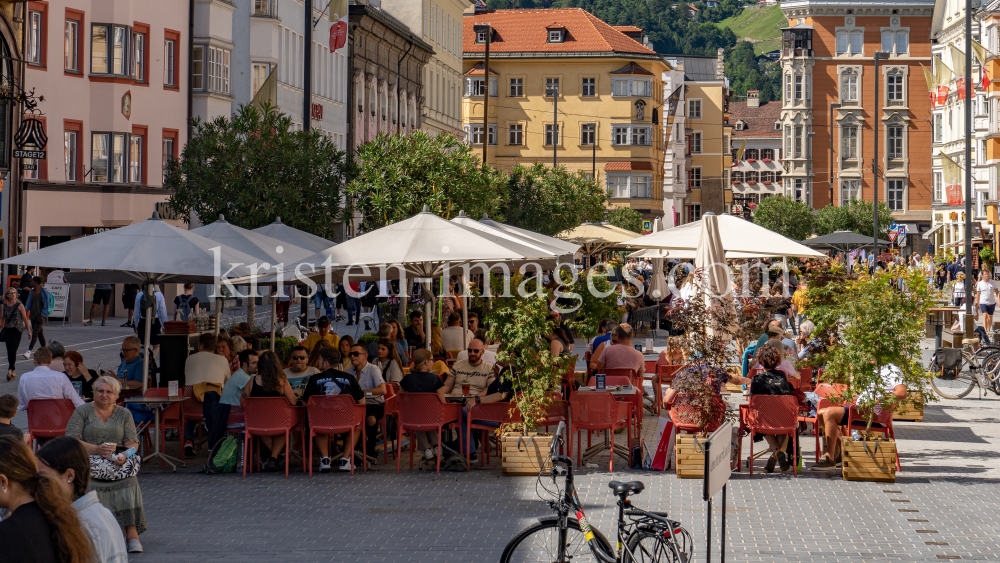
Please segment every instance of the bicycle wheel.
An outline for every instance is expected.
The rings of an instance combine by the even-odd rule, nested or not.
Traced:
[[[627,551],[623,555],[623,563],[678,563],[687,559],[682,559],[675,544],[661,534],[645,528],[631,532],[626,541]]]
[[[969,355],[963,353],[963,357],[962,364],[957,375],[949,374],[943,376],[940,372],[933,374],[931,381],[931,386],[938,395],[948,399],[956,399],[964,397],[969,394],[976,383],[975,375],[970,368]],[[993,357],[992,356],[986,360],[988,361]]]
[[[536,523],[518,533],[506,546],[501,557],[501,563],[520,563],[524,562],[541,563],[557,563],[559,538],[559,522],[553,519]],[[591,550],[576,519],[569,519],[565,550],[566,560],[574,563],[585,562],[603,563]],[[595,529],[595,542],[609,560],[614,560],[612,547],[605,537]]]

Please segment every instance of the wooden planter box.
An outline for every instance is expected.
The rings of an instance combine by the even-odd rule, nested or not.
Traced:
[[[695,440],[697,439],[699,444],[703,443],[706,438],[691,434],[677,434],[675,440],[676,468],[676,473],[679,478],[696,478],[700,479],[704,477],[704,471],[705,457],[703,452],[700,447],[696,448]]]
[[[917,422],[923,421],[923,407],[916,410],[912,404],[907,403],[896,410],[893,414],[893,420],[907,420]],[[922,401],[922,397],[918,392],[916,397]]]
[[[896,443],[890,440],[880,441],[871,440],[867,441],[867,452],[863,442],[847,438],[841,440],[843,459],[843,479],[852,481],[894,482],[896,469]],[[873,448],[877,444],[877,449]]]
[[[553,436],[548,434],[540,433],[529,433],[525,435],[515,432],[507,432],[502,434],[502,471],[504,475],[512,475],[537,476],[543,469],[547,471],[551,469],[551,462],[548,458]]]

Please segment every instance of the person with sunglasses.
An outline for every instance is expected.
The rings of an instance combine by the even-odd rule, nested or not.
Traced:
[[[134,335],[129,335],[123,341],[120,351],[121,361],[117,369],[116,374],[117,378],[123,382],[123,387],[127,389],[142,388],[142,379],[143,367],[141,353],[141,343],[138,337]]]
[[[316,367],[309,366],[309,352],[306,347],[300,345],[293,348],[289,360],[288,366],[283,370],[286,377],[293,390],[297,395],[301,395],[309,378],[313,375],[322,371]]]
[[[479,339],[472,339],[469,343],[467,349],[468,359],[456,361],[451,370],[445,382],[444,389],[445,394],[451,394],[456,385],[469,384],[471,397],[467,398],[465,411],[469,410],[484,397],[490,385],[495,379],[495,367],[493,363],[488,362],[483,359],[483,353],[487,346]],[[470,457],[476,451],[474,442],[467,440],[467,436],[463,436],[463,442],[469,442]],[[460,448],[451,447],[456,451]],[[461,448],[464,452],[465,444]]]
[[[381,371],[376,365],[368,362],[368,350],[364,344],[358,343],[353,346],[349,354],[351,365],[347,370],[349,374],[355,377],[365,393],[366,409],[366,455],[374,456],[379,430],[379,421],[383,418],[385,406],[384,399],[386,392],[386,384]]]

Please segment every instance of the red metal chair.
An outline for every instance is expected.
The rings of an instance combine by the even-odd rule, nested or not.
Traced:
[[[800,380],[800,387],[803,391],[807,392],[813,390],[812,379],[813,381],[813,368],[808,366],[804,366],[799,368]]]
[[[521,422],[520,414],[510,402],[497,402],[495,403],[477,404],[469,413],[466,419],[466,435],[472,439],[472,430],[482,430],[484,434],[482,453],[479,464],[484,465],[489,461],[490,444],[489,433],[497,430],[499,424],[505,424]],[[467,462],[471,471],[470,453],[468,448],[465,453]],[[497,444],[497,456],[501,455],[499,442]],[[494,423],[498,425],[482,424],[487,422]],[[513,408],[514,414],[510,413]]]
[[[285,450],[285,472],[287,477],[289,473],[289,465],[291,454],[291,434],[296,431],[300,433],[304,445],[305,433],[302,423],[302,409],[291,406],[284,397],[260,397],[256,398],[246,398],[243,405],[245,421],[244,478],[248,463],[256,458],[252,455],[253,436],[273,436],[284,435],[286,439]],[[306,471],[306,458],[303,454],[303,471]]]
[[[843,384],[837,384],[821,383],[816,386],[814,392],[822,398],[826,398],[843,394],[843,392],[847,390],[847,386]]]
[[[416,439],[415,432],[427,432],[436,430],[438,435],[437,458],[437,473],[440,473],[440,468],[442,441],[442,431],[445,426],[454,423],[458,423],[461,419],[462,403],[442,403],[436,393],[401,393],[398,397],[399,418],[398,433],[408,432],[410,436],[410,468],[413,468],[413,453],[416,448]],[[397,456],[397,473],[399,473],[401,461],[401,456]]]
[[[607,367],[597,373],[604,373],[607,377],[618,376],[627,376],[632,383],[631,384],[641,388],[642,382],[638,375],[636,370],[631,368],[607,368]]]
[[[181,428],[179,431],[179,440],[181,444],[181,460],[185,461],[184,445],[184,433],[183,426],[189,421],[194,421],[199,423],[197,429],[199,440],[201,436],[201,423],[204,419],[203,407],[203,403],[197,399],[194,395],[192,386],[186,384],[181,391],[181,396],[190,398],[189,400],[178,403],[180,406],[180,416]]]
[[[866,420],[861,418],[856,418],[855,415],[864,416],[864,411],[858,412],[858,409],[848,409],[848,423],[847,428],[849,432],[852,429],[862,430],[866,429],[871,432],[886,434],[890,439],[895,440],[892,422],[893,409],[884,409],[878,414],[873,417],[873,426],[869,428]],[[896,460],[897,471],[901,471],[901,467],[897,449]],[[882,427],[875,427],[874,424],[880,424]]]
[[[656,378],[653,381],[653,389],[656,415],[659,415],[662,407],[663,394],[662,385],[671,385],[676,374],[684,366],[677,364],[657,364]]]
[[[629,376],[614,375],[616,376],[606,375],[605,380],[605,386],[625,386],[632,385],[634,380]],[[588,381],[588,386],[593,388],[596,384],[596,376],[591,376]]]
[[[69,399],[33,399],[28,402],[27,412],[29,431],[29,440],[33,449],[37,448],[36,438],[53,438],[65,435],[66,427],[75,409],[73,402]]]
[[[670,417],[674,424],[675,432],[686,432],[691,433],[714,432],[722,423],[726,406],[724,401],[718,396],[713,397],[713,401],[721,414],[717,420],[710,421],[704,428],[692,420],[689,414],[695,410],[686,403],[687,393],[678,393],[675,397],[674,403],[670,406],[669,413]]]
[[[160,413],[160,444],[162,449],[161,453],[165,453],[166,447],[165,431],[168,427],[177,429],[179,435],[183,436],[183,425],[181,421],[181,401],[170,405]],[[148,388],[144,397],[169,397],[169,388]],[[153,426],[149,426],[144,430],[148,440],[148,434],[154,430]],[[161,467],[165,467],[165,461],[161,461]]]
[[[782,396],[757,395],[751,397],[749,405],[744,412],[745,416],[740,425],[741,435],[744,428],[749,430],[751,434],[757,433],[771,435],[790,435],[793,442],[793,452],[797,452],[798,403],[795,397],[786,395]],[[794,457],[791,461],[793,468],[793,475],[797,476],[797,464]],[[742,461],[742,440],[738,450],[738,459]],[[751,438],[750,454],[753,459],[753,441]],[[753,465],[751,461],[749,469],[751,477],[753,473]]]
[[[360,425],[362,432],[362,443],[365,443],[366,432],[365,427],[365,405],[356,403],[352,396],[346,395],[319,395],[310,397],[306,407],[310,431],[308,444],[309,458],[308,463],[310,476],[312,476],[313,458],[313,443],[315,436],[320,435],[329,442],[338,434],[349,433],[351,456],[355,449],[355,431]],[[363,464],[363,470],[367,470],[367,457],[365,456]],[[351,466],[351,474],[354,475],[354,462]]]
[[[608,392],[588,392],[576,392],[570,402],[572,426],[568,432],[577,432],[578,466],[582,464],[582,438],[580,431],[588,430],[588,448],[591,447],[591,431],[607,430],[610,437],[611,454],[609,464],[609,471],[613,472],[614,448],[614,430],[623,427],[627,428],[628,446],[630,453],[632,446],[632,425],[630,421],[632,414],[632,404],[624,401],[618,401]]]
[[[384,414],[381,422],[383,437],[384,463],[388,463],[388,457],[390,440],[393,444],[393,456],[398,457],[399,438],[398,423],[398,397],[400,393],[400,386],[398,382],[387,382],[384,406]],[[396,438],[391,441],[388,431],[388,422],[390,416],[396,419],[397,427]]]

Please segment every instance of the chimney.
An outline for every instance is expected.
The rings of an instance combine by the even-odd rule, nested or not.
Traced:
[[[760,105],[759,100],[759,91],[753,90],[755,91],[747,91],[747,100],[746,104],[748,109],[753,108],[759,108]]]

